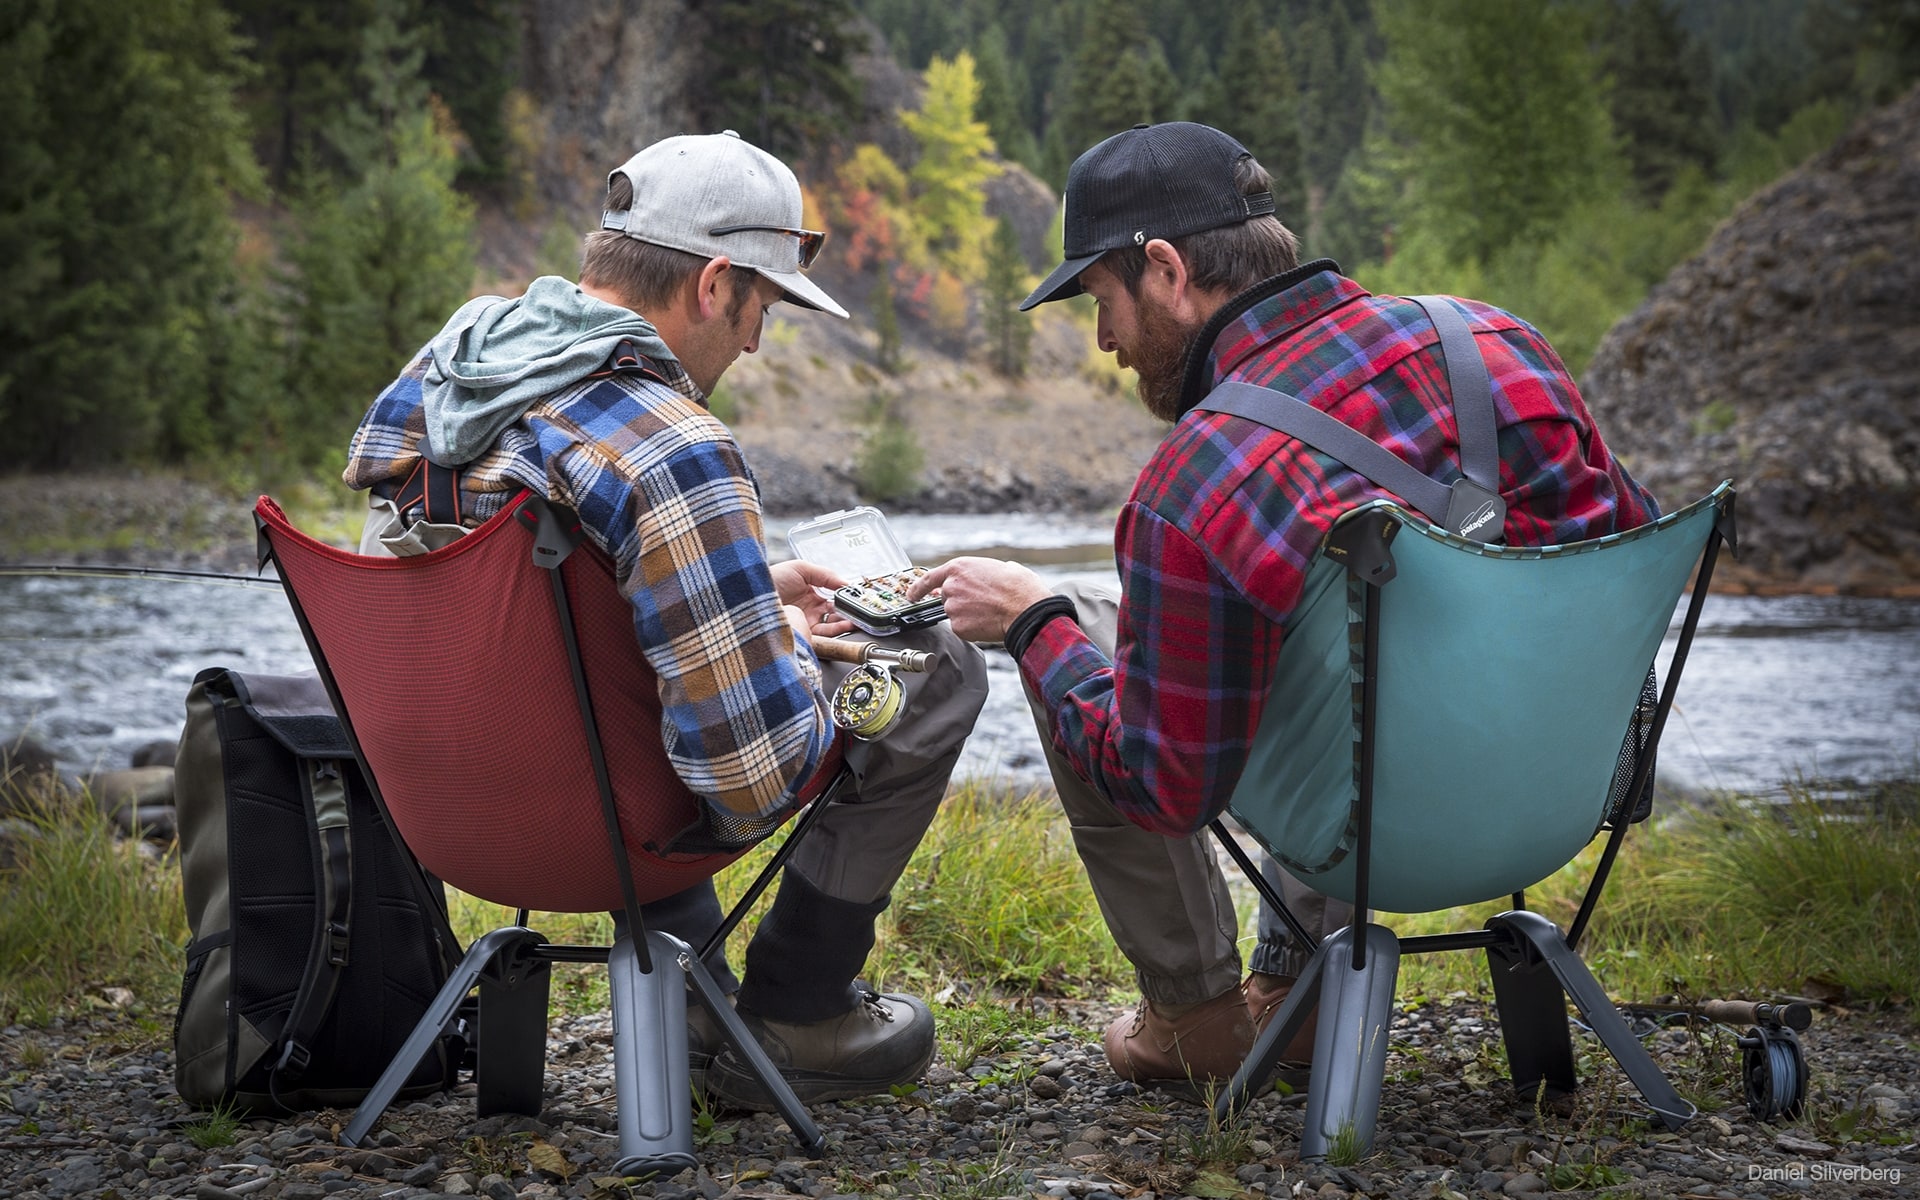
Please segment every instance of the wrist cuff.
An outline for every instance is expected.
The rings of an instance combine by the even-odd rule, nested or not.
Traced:
[[[1067,596],[1051,595],[1035,603],[1024,610],[1011,622],[1003,639],[1007,649],[1017,663],[1046,624],[1055,618],[1064,616],[1078,623],[1077,608]]]

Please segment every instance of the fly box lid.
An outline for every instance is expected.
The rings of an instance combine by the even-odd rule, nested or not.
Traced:
[[[913,603],[905,599],[906,590],[924,569],[915,566],[891,531],[882,512],[870,505],[832,512],[797,524],[788,531],[788,545],[795,557],[829,567],[851,582],[834,593],[834,607],[869,635],[882,636],[938,623],[946,617],[941,599],[933,595]]]
[[[888,526],[885,516],[876,507],[864,506],[836,511],[793,525],[786,536],[794,557],[832,568],[850,579],[864,579],[906,569],[913,564]]]

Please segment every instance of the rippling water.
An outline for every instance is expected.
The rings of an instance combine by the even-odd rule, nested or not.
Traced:
[[[1764,791],[1800,779],[1870,780],[1920,771],[1920,602],[1836,597],[1711,597],[1661,752],[1662,780],[1677,787]],[[0,577],[0,735],[25,730],[47,743],[71,770],[121,766],[145,742],[177,738],[192,676],[209,665],[283,674],[311,666],[284,598],[276,587],[137,579]],[[1111,578],[1110,527],[1100,520],[1018,516],[900,516],[889,523],[908,553],[922,562],[969,550],[1032,561],[1051,580],[1089,574]],[[962,761],[961,772],[992,775],[1021,786],[1043,780],[1033,733],[1011,662],[998,652],[990,655],[992,697]],[[784,526],[769,531],[780,546]]]

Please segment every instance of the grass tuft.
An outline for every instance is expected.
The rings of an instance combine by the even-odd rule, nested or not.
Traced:
[[[138,843],[122,841],[93,799],[37,776],[9,784],[0,810],[10,810],[18,832],[7,839],[12,861],[0,866],[0,1024],[44,1025],[54,1017],[72,1015],[98,1004],[101,991],[122,986],[134,994],[132,1013],[171,1011],[177,999],[188,932],[177,864],[145,858]]]
[[[1579,950],[1609,991],[1631,1000],[1650,1001],[1678,994],[1698,998],[1803,994],[1872,1006],[1908,1003],[1920,973],[1920,781],[1883,793],[1878,803],[1850,812],[1795,790],[1784,803],[1732,798],[1630,832]],[[1443,954],[1412,957],[1402,963],[1403,993],[1486,992],[1485,966],[1477,955]],[[1527,892],[1529,906],[1565,928],[1573,918],[1601,848],[1598,840],[1573,863]],[[1402,935],[1474,928],[1509,905],[1502,901],[1434,914],[1378,918]]]

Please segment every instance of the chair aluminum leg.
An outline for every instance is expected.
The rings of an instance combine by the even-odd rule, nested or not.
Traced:
[[[545,941],[540,935],[519,926],[493,930],[472,942],[463,958],[441,988],[401,1048],[357,1108],[354,1117],[340,1138],[345,1146],[358,1147],[436,1041],[456,1018],[469,991],[500,955],[517,954],[525,947]]]
[[[1494,991],[1496,1009],[1515,1091],[1522,1100],[1551,1099],[1571,1094],[1577,1089],[1578,1079],[1566,1006],[1566,993],[1554,972],[1531,948],[1531,944],[1509,926],[1507,940],[1487,946],[1486,954]],[[1496,919],[1488,922],[1488,928],[1499,928]]]
[[[811,1158],[822,1158],[825,1147],[824,1137],[784,1078],[747,1029],[700,959],[682,943],[675,960],[686,971],[697,999],[721,1026],[727,1040],[741,1055],[774,1102],[802,1150]]]
[[[1355,968],[1356,946],[1352,929],[1344,929],[1324,940],[1319,1021],[1301,1143],[1301,1159],[1325,1159],[1336,1146],[1364,1154],[1371,1147],[1383,1087],[1399,955],[1398,939],[1386,927],[1370,923],[1364,926],[1363,966]]]
[[[550,962],[522,952],[532,946],[518,944],[504,955],[498,970],[483,972],[479,978],[475,1063],[476,1113],[480,1118],[502,1113],[537,1116],[543,1108],[551,971]]]
[[[608,964],[611,1005],[619,1157],[614,1169],[619,1175],[672,1174],[698,1163],[694,1153],[684,982],[680,973],[665,968],[688,949],[683,942],[659,931],[646,932],[652,969],[643,972],[632,936],[623,929],[611,948]]]
[[[1681,1098],[1632,1032],[1612,1002],[1554,924],[1536,913],[1515,911],[1490,919],[1487,927],[1508,931],[1525,942],[1544,961],[1584,1018],[1669,1130],[1679,1130],[1698,1112],[1694,1105]],[[1507,1020],[1503,1002],[1502,1021]]]

